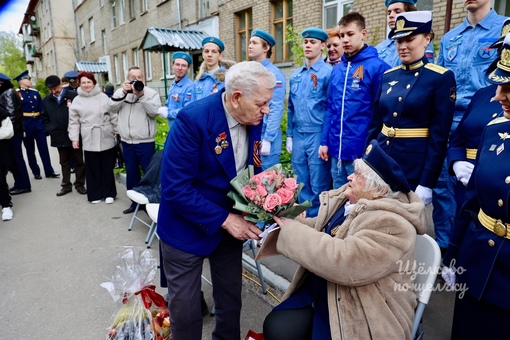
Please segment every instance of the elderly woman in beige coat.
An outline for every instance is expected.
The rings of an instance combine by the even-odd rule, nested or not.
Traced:
[[[417,298],[411,289],[401,289],[412,286],[410,269],[414,260],[416,235],[426,233],[426,222],[423,202],[415,193],[411,192],[401,169],[379,146],[376,142],[372,140],[362,159],[354,160],[355,172],[348,177],[348,183],[338,189],[322,193],[320,197],[320,210],[316,218],[290,220],[283,218],[275,218],[281,228],[276,245],[276,250],[300,265],[289,288],[283,297],[284,301],[269,314],[264,323],[264,335],[266,340],[303,339],[409,339]]]
[[[78,79],[79,86],[77,98],[75,97],[69,109],[69,137],[75,149],[79,148],[81,141],[84,152],[88,200],[92,203],[99,203],[103,198],[107,204],[113,203],[117,193],[113,171],[115,164],[116,151],[115,146],[115,136],[117,129],[117,114],[108,112],[108,103],[109,97],[101,91],[93,74],[88,72],[78,72]]]

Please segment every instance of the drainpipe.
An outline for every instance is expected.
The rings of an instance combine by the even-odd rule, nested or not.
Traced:
[[[181,19],[180,4],[180,0],[178,0],[176,1],[177,5],[177,15],[178,23],[178,27],[179,29],[183,28],[181,26]]]
[[[444,30],[443,34],[446,34],[450,29],[452,12],[453,0],[447,0],[446,8],[445,21],[444,26]]]
[[[168,93],[167,76],[166,78],[167,73],[166,54],[165,48],[163,44],[162,46],[163,64],[163,75],[164,81],[165,95],[165,99],[168,99]]]

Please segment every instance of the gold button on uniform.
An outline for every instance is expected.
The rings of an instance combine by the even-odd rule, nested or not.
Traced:
[[[402,101],[402,97],[399,97],[398,100],[400,103]]]
[[[388,145],[391,143],[389,142],[391,141],[387,140],[386,143]]]
[[[499,207],[503,206],[503,200],[502,199],[498,199],[498,206],[501,206]]]
[[[494,118],[499,114],[497,113],[493,113],[492,116],[492,118]]]
[[[406,89],[410,89],[411,85],[409,83],[406,87]]]
[[[419,74],[419,72],[415,72],[414,76],[417,77]]]
[[[495,245],[495,242],[491,239],[488,240],[488,245],[492,247]]]
[[[393,114],[393,117],[397,117],[398,115],[397,111],[396,113],[395,111]]]
[[[505,183],[508,184],[510,184],[510,176],[507,176],[505,179]]]

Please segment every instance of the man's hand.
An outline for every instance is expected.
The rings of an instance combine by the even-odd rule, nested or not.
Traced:
[[[132,84],[131,85],[130,81],[126,80],[127,81],[123,82],[122,87],[123,85],[123,92],[126,94],[133,91]]]
[[[165,106],[158,108],[158,111],[157,111],[159,115],[163,118],[168,118],[168,108]]]
[[[432,189],[419,185],[418,185],[415,191],[415,192],[422,200],[425,205],[427,205],[431,203],[432,201]]]
[[[454,287],[456,282],[456,277],[455,272],[452,268],[444,266],[441,272],[441,276],[450,287]]]
[[[271,149],[271,142],[263,139],[260,154],[263,156],[269,156]]]
[[[287,137],[286,142],[286,149],[289,154],[292,154],[292,148],[293,144],[292,137]]]
[[[472,173],[474,166],[474,165],[469,162],[465,161],[457,161],[455,162],[454,162],[452,167],[458,181],[460,181],[466,187],[468,183]]]
[[[323,146],[321,145],[319,149],[318,154],[319,158],[320,158],[325,161],[328,161],[329,157],[328,152],[329,149],[328,146]]]
[[[73,149],[79,149],[80,145],[79,141],[72,141],[72,145]]]
[[[258,240],[260,239],[258,235],[261,233],[261,230],[254,224],[246,220],[240,215],[229,213],[228,218],[223,222],[222,228],[226,229],[231,235],[237,239],[242,240],[253,239]]]

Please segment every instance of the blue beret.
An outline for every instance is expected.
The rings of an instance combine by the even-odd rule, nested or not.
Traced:
[[[19,82],[21,80],[24,78],[29,76],[29,74],[28,70],[26,70],[24,71],[14,78],[13,79]]]
[[[260,38],[264,40],[272,47],[276,44],[274,37],[267,32],[263,30],[259,29],[254,29],[251,33],[251,37],[253,37],[255,36]]]
[[[408,4],[415,5],[417,1],[418,0],[385,0],[385,6],[387,7],[391,4],[400,2],[403,3],[410,3]]]
[[[366,149],[362,159],[374,171],[388,184],[393,191],[400,191],[404,193],[409,193],[410,189],[402,169],[379,145],[379,144],[376,140],[372,140]]]
[[[172,56],[172,60],[179,59],[179,58],[182,59],[186,60],[189,66],[190,65],[192,64],[192,58],[188,53],[182,52],[174,52]]]
[[[391,30],[388,37],[394,40],[422,33],[430,33],[432,30],[432,12],[428,11],[414,11],[410,12],[404,12],[397,15],[396,20],[395,27]]]
[[[219,38],[210,36],[205,38],[202,41],[202,47],[207,43],[212,43],[216,44],[220,48],[220,52],[223,52],[225,47],[224,44]]]
[[[9,77],[2,73],[0,73],[0,80],[9,81],[10,79]]]
[[[486,80],[492,84],[501,85],[510,84],[510,33],[508,33],[503,41],[500,55],[489,67],[486,72]]]
[[[74,79],[76,80],[78,76],[78,72],[76,71],[69,71],[64,74],[64,78],[65,77],[69,80]]]
[[[319,28],[318,28],[313,27],[305,29],[302,33],[302,37],[305,38],[313,38],[326,42],[328,38],[328,36],[327,32]]]

